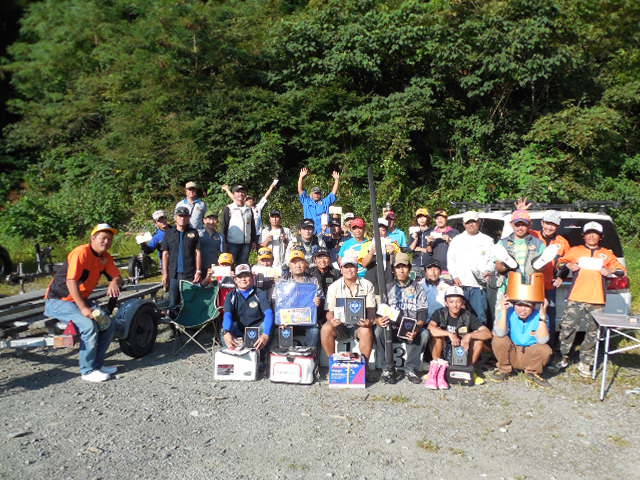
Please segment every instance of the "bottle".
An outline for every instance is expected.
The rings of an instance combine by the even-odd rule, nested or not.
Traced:
[[[100,308],[95,308],[92,312],[92,316],[97,325],[100,331],[105,331],[110,327],[111,323],[111,318],[105,311]]]

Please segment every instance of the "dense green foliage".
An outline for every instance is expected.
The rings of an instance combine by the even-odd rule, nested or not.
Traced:
[[[406,225],[416,206],[444,207],[452,200],[491,201],[525,195],[540,201],[570,201],[580,199],[617,199],[626,203],[615,215],[623,234],[634,237],[640,217],[640,135],[640,3],[635,0],[512,0],[497,1],[263,0],[196,1],[152,0],[46,0],[30,4],[22,20],[20,38],[11,48],[2,68],[10,74],[17,95],[9,105],[20,121],[7,126],[1,152],[12,171],[3,174],[0,195],[6,195],[19,170],[23,175],[20,197],[1,212],[0,227],[11,234],[48,239],[79,235],[98,220],[123,224],[144,221],[154,208],[173,206],[185,181],[195,179],[208,186],[206,200],[217,209],[227,202],[219,184],[242,181],[260,195],[276,175],[284,180],[272,199],[293,221],[302,211],[293,199],[299,167],[308,165],[313,173],[308,182],[329,187],[331,169],[343,171],[340,204],[364,214],[367,206],[366,165],[374,164],[381,200],[393,203]]]

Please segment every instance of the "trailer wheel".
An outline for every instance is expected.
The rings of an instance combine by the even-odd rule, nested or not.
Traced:
[[[8,275],[8,274],[12,273],[12,263],[8,251],[4,248],[0,246],[0,276]]]
[[[155,343],[157,332],[157,324],[155,320],[155,313],[154,308],[150,305],[143,305],[135,313],[132,320],[127,337],[119,340],[121,350],[126,354],[134,358],[140,358],[151,352]]]

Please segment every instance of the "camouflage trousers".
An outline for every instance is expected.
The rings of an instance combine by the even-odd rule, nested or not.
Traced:
[[[560,351],[563,356],[568,356],[575,339],[575,336],[580,326],[582,320],[586,318],[585,325],[585,336],[580,348],[580,361],[589,365],[593,365],[595,348],[598,332],[598,326],[590,312],[602,308],[602,305],[570,301],[568,301],[560,323],[559,339],[560,343]]]

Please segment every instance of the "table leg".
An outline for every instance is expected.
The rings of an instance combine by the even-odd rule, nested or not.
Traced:
[[[602,340],[602,327],[598,325],[598,330],[596,343],[595,348],[595,352],[593,365],[592,370],[592,380],[596,380],[595,379],[597,375],[597,370],[598,358],[600,341]]]
[[[605,330],[605,343],[604,348],[603,367],[601,384],[600,393],[600,400],[603,401],[604,399],[605,388],[607,371],[609,351],[610,335],[610,328],[604,326]]]

